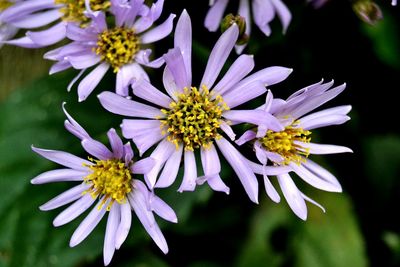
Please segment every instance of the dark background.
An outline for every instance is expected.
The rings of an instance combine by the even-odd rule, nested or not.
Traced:
[[[347,83],[347,88],[340,96],[323,107],[352,104],[351,120],[345,124],[315,131],[315,140],[352,147],[355,153],[312,158],[336,174],[344,189],[343,195],[319,191],[295,179],[296,183],[311,197],[327,208],[326,214],[309,204],[309,218],[305,223],[293,214],[283,199],[278,205],[268,199],[260,179],[260,204],[256,205],[249,201],[240,183],[228,166],[224,165],[223,178],[231,189],[231,195],[213,192],[206,186],[198,187],[195,193],[175,193],[181,178],[170,189],[158,191],[177,212],[179,222],[176,226],[159,220],[171,250],[165,257],[151,241],[138,221],[134,218],[131,233],[121,250],[117,251],[110,266],[314,266],[400,266],[400,244],[398,210],[400,183],[398,178],[400,167],[399,105],[397,96],[400,80],[400,50],[399,7],[391,7],[389,1],[380,1],[385,18],[373,27],[358,20],[348,1],[333,1],[316,10],[300,1],[286,1],[294,17],[286,35],[281,34],[282,28],[277,18],[272,22],[273,34],[267,38],[254,26],[247,52],[255,55],[256,69],[277,65],[291,67],[294,71],[287,80],[271,88],[275,97],[285,98],[295,91],[323,78],[327,81],[335,78],[335,84]],[[77,103],[76,87],[68,94],[65,89],[76,70],[47,77],[46,73],[49,66],[40,56],[47,50],[31,51],[13,47],[3,47],[0,51],[0,266],[102,266],[102,251],[105,223],[101,223],[87,239],[76,248],[68,248],[69,238],[84,216],[59,229],[53,228],[52,220],[59,211],[40,212],[38,206],[71,186],[67,184],[31,186],[29,180],[43,171],[57,167],[30,152],[30,145],[53,149],[64,149],[84,156],[78,142],[63,129],[62,101],[68,101],[67,109],[95,137],[105,141],[105,131],[110,127],[118,128],[121,117],[109,115],[99,106],[95,95],[103,90],[113,90],[114,78],[110,74],[85,103]],[[170,11],[179,14],[185,6],[191,16],[194,36],[193,59],[194,81],[200,81],[208,55],[220,33],[208,33],[203,26],[208,1],[166,1],[164,19]],[[172,46],[172,36],[157,44],[153,52],[159,56]],[[153,82],[161,88],[161,69],[149,72]],[[247,106],[254,107],[262,103],[263,97]],[[251,148],[245,148],[245,155],[251,156]],[[237,56],[232,53],[230,58],[231,62]]]

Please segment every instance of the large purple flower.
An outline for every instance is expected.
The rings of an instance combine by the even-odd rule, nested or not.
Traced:
[[[175,15],[171,14],[167,20],[159,26],[149,29],[161,15],[164,1],[159,0],[149,8],[140,0],[111,0],[111,12],[115,18],[115,26],[111,28],[107,26],[105,13],[101,12],[88,12],[93,21],[85,29],[74,23],[67,24],[67,37],[73,42],[46,54],[45,58],[58,61],[51,69],[50,74],[55,73],[72,67],[81,71],[78,75],[70,84],[68,90],[80,78],[87,69],[96,66],[78,85],[79,102],[85,100],[95,88],[110,67],[116,74],[116,92],[124,96],[128,96],[128,84],[141,77],[148,78],[141,65],[156,68],[161,66],[165,61],[161,58],[150,62],[151,49],[145,49],[144,46],[157,41],[169,35],[172,30]]]
[[[73,220],[86,211],[95,201],[97,203],[75,231],[70,240],[70,246],[74,247],[84,240],[92,231],[108,211],[108,216],[104,244],[104,264],[109,265],[115,250],[119,249],[129,233],[131,223],[132,209],[146,230],[155,242],[164,253],[168,252],[167,243],[154,218],[153,211],[164,219],[173,222],[178,222],[175,213],[167,204],[148,190],[144,183],[134,178],[138,174],[147,174],[155,164],[155,160],[151,158],[145,158],[136,162],[133,161],[133,153],[130,143],[124,145],[114,129],[109,130],[107,134],[112,150],[108,149],[105,145],[91,138],[85,130],[64,110],[68,118],[65,122],[65,127],[82,141],[82,147],[95,158],[83,159],[69,153],[61,151],[49,150],[32,147],[33,151],[44,157],[67,168],[53,170],[43,173],[31,180],[32,184],[40,184],[52,182],[71,181],[81,182],[39,207],[45,211],[55,209],[70,203],[74,202],[54,219],[53,224],[57,227],[65,224]]]
[[[279,17],[283,26],[283,32],[285,33],[291,20],[291,13],[284,3],[280,0],[240,0],[238,12],[239,15],[245,18],[246,24],[246,34],[250,36],[252,19],[253,18],[254,22],[265,35],[269,36],[271,33],[271,29],[269,25],[276,15]],[[219,27],[229,1],[230,0],[210,0],[210,8],[206,16],[204,24],[209,31],[216,31]],[[241,45],[236,47],[236,52],[241,53],[245,46]]]
[[[190,16],[184,10],[178,22],[175,33],[175,48],[169,51],[164,57],[167,64],[164,73],[163,82],[168,95],[164,94],[144,79],[133,84],[133,94],[161,108],[157,108],[127,99],[110,92],[104,92],[99,95],[100,103],[109,111],[117,114],[139,118],[123,120],[122,127],[123,135],[133,140],[142,154],[155,144],[159,143],[150,156],[156,160],[155,168],[144,176],[149,187],[169,187],[176,178],[183,154],[184,161],[184,176],[179,191],[190,191],[195,189],[196,184],[208,183],[212,189],[229,193],[229,189],[219,176],[221,169],[219,157],[214,143],[217,145],[238,176],[251,200],[257,203],[258,199],[258,184],[255,176],[244,158],[222,134],[225,133],[230,139],[234,140],[235,136],[229,124],[246,122],[257,124],[265,122],[273,129],[274,125],[269,122],[268,118],[274,119],[271,115],[262,110],[232,110],[236,107],[266,92],[265,86],[274,84],[283,80],[291,73],[291,69],[280,67],[273,67],[267,68],[246,77],[254,66],[253,56],[243,55],[238,58],[219,82],[215,83],[238,37],[238,27],[234,25],[221,35],[211,53],[204,74],[199,87],[192,86],[191,50],[192,34]],[[195,155],[198,150],[200,156],[204,174],[198,176]]]
[[[86,9],[85,4],[85,0],[37,0],[13,1],[5,0],[11,3],[7,9],[5,9],[2,15],[2,21],[16,28],[31,30],[46,27],[46,30],[36,31],[27,31],[25,36],[21,38],[5,42],[5,43],[29,48],[35,48],[48,46],[56,43],[62,40],[66,37],[66,26],[68,22],[73,22],[78,24],[79,26],[84,27],[88,25],[91,19],[84,15]],[[93,10],[98,11],[106,11],[109,9],[111,0],[87,0]]]
[[[265,105],[259,108],[268,112],[278,119],[281,125],[281,130],[277,131],[261,125],[244,133],[236,142],[240,145],[250,141],[254,144],[254,150],[258,159],[263,165],[252,164],[253,170],[257,173],[264,175],[265,188],[269,197],[276,202],[280,202],[280,197],[269,180],[263,166],[269,164],[286,168],[287,173],[276,175],[284,196],[294,213],[304,221],[307,217],[307,208],[304,200],[312,202],[323,209],[320,205],[302,193],[296,186],[288,172],[294,172],[307,183],[319,189],[331,192],[341,192],[342,188],[338,181],[331,173],[308,158],[309,154],[328,154],[352,152],[349,148],[341,146],[311,143],[311,131],[321,127],[342,124],[351,118],[347,116],[352,106],[339,106],[312,113],[308,115],[307,114],[335,97],[345,89],[345,84],[331,89],[333,82],[325,83],[321,81],[298,91],[286,100],[273,98],[272,93],[268,92]]]

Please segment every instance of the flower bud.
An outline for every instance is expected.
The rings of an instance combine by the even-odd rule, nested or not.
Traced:
[[[237,43],[237,45],[243,45],[247,43],[249,39],[249,36],[245,33],[246,29],[246,23],[245,18],[239,15],[227,14],[229,15],[225,16],[221,23],[221,32],[224,32],[231,26],[235,23],[238,26],[239,30],[239,37]]]
[[[369,24],[373,25],[383,18],[382,12],[379,6],[371,0],[357,0],[353,5],[353,9],[360,19]]]

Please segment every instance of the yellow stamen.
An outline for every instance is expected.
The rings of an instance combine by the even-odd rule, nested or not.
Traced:
[[[271,152],[277,153],[282,156],[284,160],[280,164],[288,165],[290,162],[294,162],[297,164],[304,162],[304,158],[308,157],[309,153],[308,149],[305,149],[294,143],[296,141],[307,143],[311,142],[311,137],[308,136],[312,133],[310,131],[304,130],[295,126],[299,123],[295,122],[280,132],[275,132],[271,130],[268,130],[265,136],[259,140],[265,149]]]
[[[97,45],[95,49],[96,54],[101,56],[102,60],[107,62],[114,68],[114,72],[118,72],[120,67],[129,63],[133,62],[134,57],[139,50],[140,46],[139,38],[136,35],[134,30],[121,27],[117,27],[109,30],[106,30],[99,35]]]
[[[114,159],[106,160],[98,160],[88,159],[96,164],[92,165],[87,165],[93,172],[84,178],[84,182],[92,186],[84,193],[90,193],[93,198],[105,196],[103,200],[99,207],[100,209],[106,201],[111,200],[107,207],[107,210],[110,210],[112,204],[116,201],[121,204],[126,202],[126,196],[132,189],[131,181],[132,179],[130,171],[128,167],[124,163],[119,160]]]
[[[61,4],[64,6],[59,9],[62,14],[62,20],[69,22],[74,22],[79,23],[83,27],[87,26],[90,22],[90,19],[83,14],[86,9],[85,4],[85,0],[55,0],[55,4]],[[106,11],[110,8],[111,2],[108,0],[90,0],[90,6],[93,11]]]
[[[9,7],[13,5],[13,2],[6,0],[0,0],[0,12],[3,11]]]
[[[179,94],[177,102],[171,102],[169,110],[164,109],[160,110],[167,116],[159,120],[162,122],[163,134],[169,134],[167,139],[178,147],[182,142],[186,150],[192,150],[202,147],[206,148],[210,146],[213,140],[221,137],[218,131],[220,127],[222,115],[223,111],[230,109],[223,100],[221,96],[217,95],[215,99],[211,99],[212,94],[209,91],[207,87],[203,85],[200,91],[196,87],[184,88],[184,92]]]

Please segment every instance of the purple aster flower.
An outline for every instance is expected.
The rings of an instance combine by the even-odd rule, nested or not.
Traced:
[[[254,66],[253,56],[247,55],[241,55],[232,65],[222,79],[216,82],[218,76],[238,38],[238,28],[235,24],[222,34],[211,52],[203,77],[198,87],[192,85],[191,51],[192,33],[191,23],[189,15],[184,10],[177,24],[175,34],[175,48],[169,51],[164,57],[167,64],[164,73],[163,82],[168,95],[153,87],[146,79],[142,79],[132,85],[134,95],[160,107],[155,107],[130,100],[110,92],[104,92],[99,95],[100,103],[110,112],[136,118],[123,120],[122,127],[123,135],[127,138],[131,138],[137,146],[141,155],[154,145],[158,144],[150,156],[156,160],[155,168],[145,175],[145,181],[150,188],[157,187],[168,187],[175,181],[181,161],[182,155],[184,160],[184,177],[178,191],[191,191],[195,189],[196,184],[207,182],[212,189],[229,193],[229,189],[219,175],[221,168],[220,161],[215,144],[235,171],[252,201],[258,202],[258,184],[255,176],[245,159],[229,141],[222,136],[223,132],[234,141],[235,135],[229,124],[247,122],[259,124],[273,117],[263,110],[232,110],[236,107],[266,92],[265,85],[272,85],[283,80],[291,73],[291,69],[280,67],[274,67],[266,68],[248,76]],[[204,175],[198,175],[195,156],[196,151],[199,152]]]
[[[110,150],[103,144],[91,138],[88,134],[64,109],[67,119],[65,125],[66,129],[79,138],[84,149],[95,158],[83,159],[69,153],[61,151],[41,149],[32,147],[33,151],[45,158],[66,167],[45,172],[31,180],[31,184],[42,184],[51,182],[76,181],[80,183],[42,205],[40,209],[44,211],[51,210],[72,203],[54,219],[53,224],[57,227],[68,223],[76,218],[97,202],[87,216],[80,224],[71,237],[70,246],[74,247],[84,240],[92,231],[104,216],[109,211],[107,222],[104,244],[104,264],[108,265],[112,259],[115,249],[119,249],[129,233],[133,210],[146,230],[155,242],[164,253],[168,252],[167,243],[154,218],[153,211],[164,219],[176,223],[177,219],[175,213],[165,202],[148,190],[144,183],[134,178],[136,174],[148,174],[155,164],[155,160],[151,158],[146,158],[133,162],[133,153],[130,143],[124,145],[114,129],[109,130],[107,134],[112,149]]]
[[[269,36],[272,33],[269,24],[274,18],[276,14],[279,17],[283,26],[283,32],[285,33],[291,20],[291,13],[284,3],[280,0],[240,0],[239,5],[238,14],[246,19],[246,29],[245,33],[249,36],[251,31],[251,12],[253,17],[254,22],[265,35]],[[210,0],[209,4],[210,8],[206,16],[204,24],[209,31],[216,31],[219,27],[229,1],[230,0]],[[245,46],[244,44],[236,47],[236,52],[241,53]],[[249,2],[249,1],[251,2],[251,7]]]
[[[58,61],[50,70],[51,74],[67,69],[71,67],[81,70],[77,77],[68,85],[68,91],[88,68],[95,67],[78,85],[79,101],[84,101],[96,87],[110,67],[116,74],[116,93],[127,97],[129,84],[140,77],[148,78],[142,66],[158,68],[165,62],[162,58],[150,61],[151,49],[145,49],[144,46],[157,41],[169,35],[172,30],[175,15],[171,14],[167,20],[159,26],[149,29],[160,16],[163,8],[163,0],[159,0],[149,8],[140,0],[111,0],[111,12],[115,17],[115,26],[111,28],[107,26],[105,14],[101,12],[90,12],[89,16],[93,18],[91,24],[85,28],[73,23],[67,24],[67,37],[73,42],[46,54],[45,58]]]
[[[37,48],[52,45],[62,40],[66,37],[66,26],[68,22],[72,22],[77,23],[80,27],[84,27],[89,24],[90,19],[85,14],[85,0],[37,0],[13,1],[7,0],[4,2],[13,2],[7,9],[5,9],[2,15],[2,20],[8,24],[20,29],[27,29],[26,36],[18,39],[8,41],[3,43],[15,45],[28,48]],[[110,1],[106,0],[90,0],[90,5],[93,10],[100,11],[105,11],[109,9],[110,5]],[[43,27],[47,28],[39,31],[29,31],[35,29],[43,28]]]
[[[274,166],[281,166],[287,169],[286,173],[276,175],[286,201],[297,216],[304,220],[307,218],[306,200],[318,206],[324,210],[320,205],[308,197],[297,188],[288,172],[294,172],[303,180],[316,188],[331,192],[341,192],[342,188],[335,176],[308,158],[309,154],[328,154],[352,152],[349,148],[341,146],[311,143],[312,130],[326,126],[342,124],[351,118],[346,115],[351,111],[351,106],[338,106],[309,114],[307,114],[335,97],[345,89],[345,84],[332,88],[333,82],[325,83],[321,81],[296,92],[286,100],[273,98],[272,93],[268,92],[265,105],[259,108],[268,112],[278,119],[281,125],[280,132],[260,124],[256,129],[248,130],[235,142],[240,145],[252,140],[254,150],[258,159],[263,165],[252,164],[253,169],[256,173],[263,174],[267,194],[274,202],[280,202],[280,197],[266,175],[274,174],[265,172],[264,168],[269,162]]]

